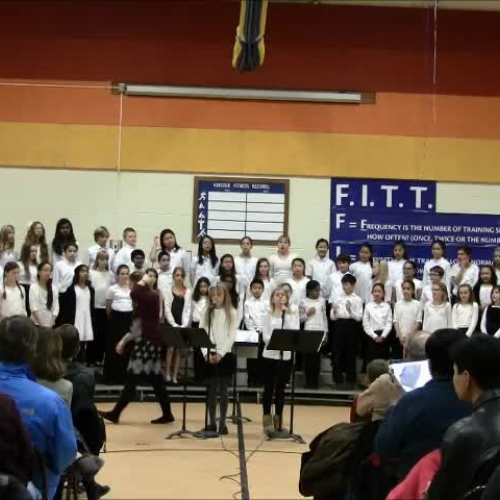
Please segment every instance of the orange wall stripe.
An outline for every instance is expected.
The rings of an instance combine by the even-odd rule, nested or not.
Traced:
[[[250,130],[355,134],[399,135],[410,136],[500,139],[500,98],[457,96],[432,96],[421,94],[390,94],[378,93],[376,105],[357,105],[231,101],[124,97],[123,125],[136,126],[181,128],[198,128],[232,130]],[[99,89],[0,86],[0,121],[94,125],[119,125],[119,97],[111,94],[109,90]]]

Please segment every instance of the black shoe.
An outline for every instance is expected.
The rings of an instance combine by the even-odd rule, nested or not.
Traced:
[[[174,416],[170,413],[171,414],[163,415],[159,418],[151,421],[151,424],[166,424],[173,423],[175,420]]]
[[[219,427],[218,434],[221,435],[228,435],[229,433],[227,426],[225,424],[220,426]]]
[[[107,495],[111,490],[111,489],[109,486],[105,485],[96,484],[96,500],[98,500],[103,497]]]
[[[115,424],[119,424],[119,415],[118,415],[112,411],[99,411],[99,415],[105,420],[106,420]]]
[[[202,431],[203,432],[217,432],[217,426],[214,424],[207,424]]]

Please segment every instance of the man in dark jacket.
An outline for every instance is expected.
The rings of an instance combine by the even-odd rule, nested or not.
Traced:
[[[385,466],[395,464],[395,479],[402,480],[413,466],[426,454],[440,447],[444,435],[450,426],[471,413],[472,405],[458,400],[453,387],[453,362],[451,358],[451,350],[456,343],[464,338],[463,334],[457,330],[443,329],[433,333],[426,342],[425,349],[432,378],[424,387],[414,390],[404,395],[395,406],[389,409],[381,423],[375,439],[374,448]]]
[[[454,351],[453,357],[455,364],[454,386],[457,394],[460,399],[473,405],[472,415],[457,422],[447,432],[441,448],[442,460],[441,466],[431,484],[428,494],[428,500],[450,500],[461,499],[473,485],[475,475],[483,464],[486,456],[494,456],[500,447],[500,341],[486,335],[476,335],[459,344]]]

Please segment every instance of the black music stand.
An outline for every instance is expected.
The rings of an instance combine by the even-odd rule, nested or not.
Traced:
[[[268,350],[280,351],[279,368],[279,372],[281,372],[283,360],[283,351],[291,351],[292,380],[291,389],[290,422],[290,431],[282,430],[280,423],[280,429],[274,431],[269,438],[270,440],[275,439],[290,439],[301,444],[306,444],[301,436],[293,433],[294,417],[295,393],[295,352],[310,353],[319,352],[324,336],[324,331],[289,329],[276,329],[272,332],[270,341],[267,347]]]
[[[179,327],[163,326],[162,331],[164,342],[167,348],[190,349],[205,348],[209,348],[213,347],[206,330],[198,328],[183,328]],[[187,434],[196,437],[200,437],[198,433],[186,429],[187,397],[187,384],[188,356],[185,355],[184,364],[183,405],[183,410],[182,425],[181,429],[168,435],[165,439],[169,440],[175,437],[182,437]]]

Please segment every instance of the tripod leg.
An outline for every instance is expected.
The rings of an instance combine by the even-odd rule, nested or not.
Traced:
[[[292,352],[291,359],[292,376],[291,387],[291,397],[290,420],[290,433],[293,434],[294,415],[295,395],[295,377],[296,373],[295,368],[295,352]]]

